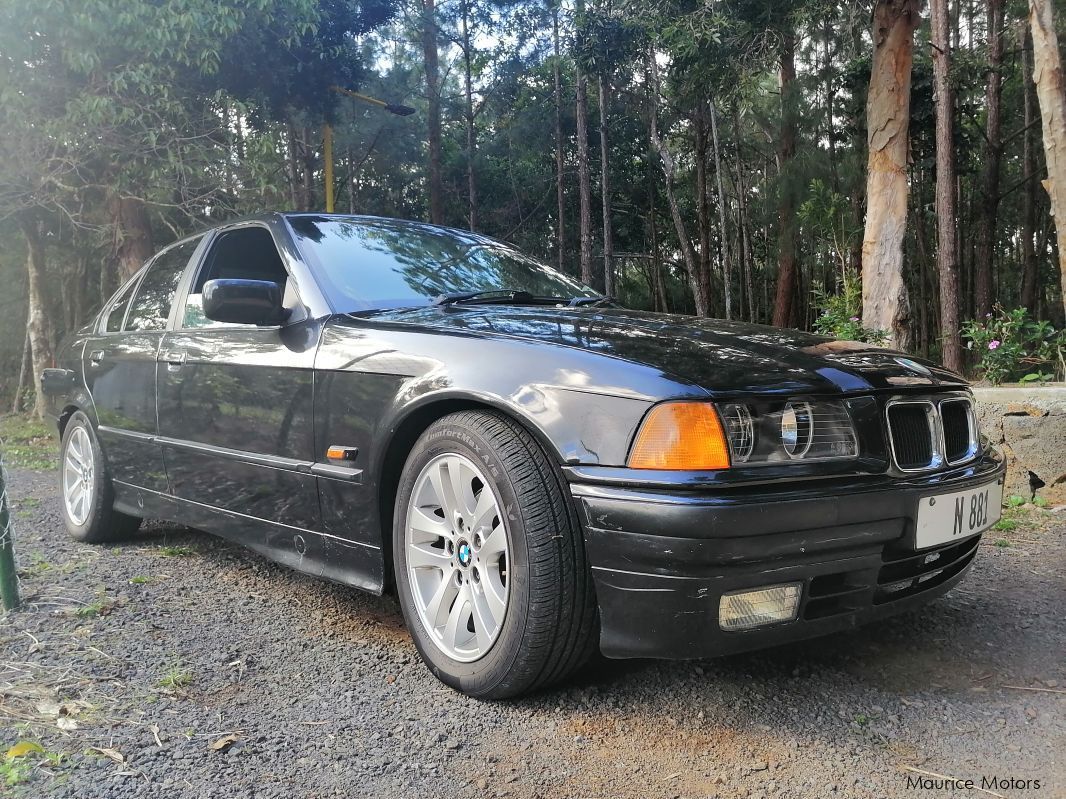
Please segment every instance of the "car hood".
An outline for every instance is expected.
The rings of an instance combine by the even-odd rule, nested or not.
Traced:
[[[611,308],[480,305],[455,305],[388,312],[373,319],[493,337],[515,338],[581,349],[648,366],[717,394],[749,393],[853,393],[879,389],[967,385],[961,377],[929,361],[888,349],[781,328],[712,319]]]

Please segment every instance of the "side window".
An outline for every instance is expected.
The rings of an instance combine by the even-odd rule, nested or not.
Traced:
[[[107,316],[105,327],[105,332],[120,332],[126,311],[133,288],[136,284],[136,281],[132,281],[113,302]]]
[[[180,278],[199,242],[199,238],[177,244],[157,256],[142,279],[130,307],[125,326],[126,331],[165,330]]]
[[[190,290],[182,318],[183,328],[203,328],[229,325],[209,320],[202,314],[202,292],[205,282],[214,279],[244,279],[263,280],[276,282],[282,290],[282,296],[286,296],[288,276],[271,234],[264,228],[256,226],[225,232],[216,239],[206,257],[202,268]]]

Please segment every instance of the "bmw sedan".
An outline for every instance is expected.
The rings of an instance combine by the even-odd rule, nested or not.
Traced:
[[[130,535],[146,516],[171,520],[229,538],[290,567],[377,594],[395,589],[415,645],[430,670],[446,684],[479,698],[515,697],[564,679],[600,650],[607,657],[703,658],[845,630],[926,603],[961,580],[977,555],[980,536],[1000,517],[1003,459],[979,434],[972,396],[959,375],[897,352],[783,329],[629,310],[505,244],[475,234],[412,222],[338,215],[270,214],[193,235],[162,250],[116,293],[92,322],[69,339],[42,378],[60,433],[62,506],[68,532],[80,541],[103,542]]]

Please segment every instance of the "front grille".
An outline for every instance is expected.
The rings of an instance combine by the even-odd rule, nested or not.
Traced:
[[[935,455],[933,429],[930,423],[931,404],[926,402],[919,403],[904,403],[891,405],[888,410],[889,430],[892,442],[892,448],[897,465],[904,470],[914,470],[927,468],[933,465]]]
[[[977,536],[964,541],[917,553],[908,551],[892,552],[886,551],[883,557],[883,564],[878,574],[874,603],[881,604],[910,596],[940,585],[961,572],[971,563],[977,552],[981,537]]]
[[[972,434],[971,417],[972,413],[969,401],[964,399],[942,402],[940,407],[945,445],[945,456],[949,463],[961,462],[974,454],[976,443],[975,438]]]

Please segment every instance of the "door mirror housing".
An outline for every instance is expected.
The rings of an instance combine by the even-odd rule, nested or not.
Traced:
[[[282,305],[282,291],[277,282],[245,279],[212,279],[204,284],[202,292],[203,313],[206,318],[219,322],[270,326],[280,324],[287,320],[289,313]]]

